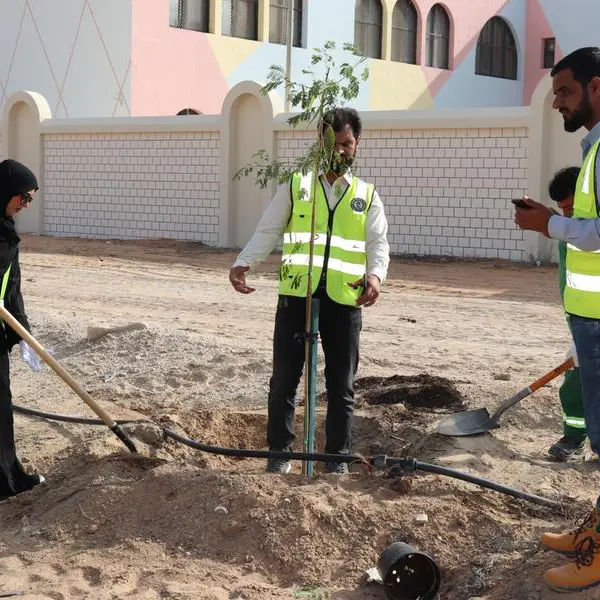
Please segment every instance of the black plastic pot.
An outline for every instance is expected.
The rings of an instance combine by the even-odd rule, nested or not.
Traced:
[[[418,551],[408,544],[396,542],[386,548],[380,556],[378,566],[388,598],[392,600],[434,600],[439,590],[441,579],[439,569],[433,559],[427,555]]]

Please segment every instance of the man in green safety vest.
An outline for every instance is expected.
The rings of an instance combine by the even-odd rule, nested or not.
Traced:
[[[561,113],[566,131],[574,132],[584,127],[588,132],[582,142],[583,163],[577,180],[572,218],[557,215],[548,207],[526,198],[527,208],[516,208],[515,221],[520,228],[539,232],[547,236],[567,243],[564,307],[569,316],[580,372],[587,432],[592,449],[596,454],[600,454],[600,227],[599,208],[600,162],[597,157],[600,144],[600,47],[587,47],[576,50],[559,61],[551,71],[554,96],[553,107]],[[565,565],[545,571],[545,580],[551,588],[566,592],[583,590],[600,584],[600,546],[599,497],[593,510],[582,524],[573,530],[561,534],[545,533],[542,539],[544,546],[575,559]]]
[[[567,354],[575,359],[576,367],[565,373],[564,380],[559,390],[559,397],[561,402],[563,417],[563,437],[549,448],[548,453],[555,459],[559,461],[567,461],[583,452],[586,436],[585,419],[579,369],[577,363],[576,351],[573,346]],[[560,170],[555,174],[549,186],[549,197],[557,203],[565,217],[572,217],[575,191],[579,171],[579,167],[569,167]],[[566,284],[566,269],[567,243],[559,240],[558,247],[559,258],[558,263],[559,286],[561,297],[564,304],[564,295]],[[566,314],[567,322],[570,328],[569,315]]]
[[[328,173],[295,173],[289,182],[280,186],[258,225],[254,234],[231,267],[229,278],[235,290],[246,295],[256,290],[247,285],[245,274],[256,264],[264,260],[283,236],[282,262],[274,333],[273,370],[269,388],[267,437],[270,450],[285,451],[291,449],[294,438],[295,395],[304,367],[304,346],[302,342],[305,326],[307,283],[312,206],[316,201],[316,228],[314,241],[313,286],[309,293],[320,298],[319,331],[324,354],[327,397],[326,438],[325,453],[349,454],[351,441],[351,425],[354,409],[354,380],[359,360],[359,337],[362,325],[361,307],[372,306],[377,301],[389,264],[388,226],[381,199],[372,185],[354,176],[350,170],[360,141],[362,123],[357,111],[347,108],[336,108],[323,118],[320,135],[332,129],[335,136],[334,153]],[[286,460],[275,458],[268,461],[267,472],[289,473],[292,465]],[[348,474],[347,462],[332,463],[325,466],[327,473]],[[316,199],[311,197],[313,177],[318,177]]]

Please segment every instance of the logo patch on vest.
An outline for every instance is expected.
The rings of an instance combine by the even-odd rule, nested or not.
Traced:
[[[355,198],[351,201],[350,205],[353,211],[360,213],[365,211],[366,207],[367,204],[365,200],[361,198]]]

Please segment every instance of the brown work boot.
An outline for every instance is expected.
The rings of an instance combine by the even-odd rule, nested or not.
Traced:
[[[560,567],[546,570],[544,577],[547,584],[553,590],[562,592],[581,591],[591,588],[600,584],[600,542],[598,538],[588,537],[584,537],[578,544],[575,551],[575,561],[569,563]]]
[[[576,528],[564,533],[559,534],[551,533],[544,533],[541,540],[542,544],[547,548],[559,553],[569,556],[575,556],[577,553],[577,548],[580,541],[588,537],[593,539],[600,545],[600,534],[596,529],[598,522],[598,514],[595,508],[582,521]]]

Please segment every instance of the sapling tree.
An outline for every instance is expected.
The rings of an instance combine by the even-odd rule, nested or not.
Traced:
[[[334,56],[336,45],[334,41],[327,41],[322,48],[313,49],[310,67],[302,70],[302,82],[296,82],[289,77],[282,66],[274,65],[269,68],[266,85],[260,90],[265,95],[282,87],[288,90],[291,106],[298,111],[287,119],[288,125],[293,129],[316,130],[315,140],[300,157],[292,161],[277,160],[262,150],[253,155],[252,161],[234,174],[236,179],[254,174],[257,186],[264,188],[274,181],[280,184],[288,181],[296,173],[313,173],[309,200],[312,202],[308,269],[305,273],[294,275],[291,285],[295,290],[305,283],[301,279],[307,277],[305,336],[305,409],[303,447],[304,452],[314,452],[314,416],[315,408],[318,318],[318,300],[312,297],[313,282],[314,245],[316,229],[316,198],[319,172],[328,173],[335,162],[341,163],[344,159],[335,148],[335,134],[329,120],[332,110],[356,99],[359,95],[361,82],[368,81],[369,71],[363,64],[366,60],[357,47],[350,44],[343,44],[344,55],[349,58],[338,65]],[[289,254],[283,258],[279,274],[280,279],[287,279],[294,254],[300,252],[304,244],[296,243]],[[304,461],[303,473],[311,478],[313,469],[312,461]]]

